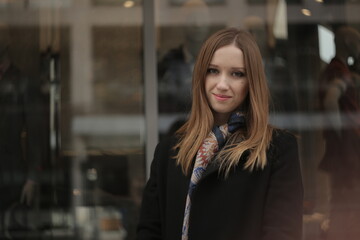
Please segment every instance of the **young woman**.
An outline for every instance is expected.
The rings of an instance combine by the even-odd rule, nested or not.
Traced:
[[[259,50],[253,38],[249,33],[233,28],[228,28],[215,33],[204,43],[198,56],[193,75],[192,108],[188,121],[177,131],[176,135],[159,143],[156,149],[151,168],[151,175],[144,191],[140,220],[137,235],[138,240],[158,239],[167,240],[185,239],[196,240],[300,240],[302,229],[302,204],[303,190],[296,138],[285,131],[275,129],[268,124],[269,114],[269,93]]]

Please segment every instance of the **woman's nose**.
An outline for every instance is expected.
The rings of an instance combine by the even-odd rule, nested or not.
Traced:
[[[229,87],[227,79],[227,77],[223,74],[219,76],[219,79],[216,87],[220,90],[227,90]]]

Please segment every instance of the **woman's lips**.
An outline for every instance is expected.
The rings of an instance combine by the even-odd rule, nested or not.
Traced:
[[[221,101],[225,101],[231,98],[231,96],[224,95],[220,94],[213,94],[216,100]]]

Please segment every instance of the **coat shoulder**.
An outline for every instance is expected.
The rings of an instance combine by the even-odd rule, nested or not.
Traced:
[[[178,141],[176,137],[172,136],[165,136],[167,137],[162,138],[157,145],[155,150],[154,159],[155,160],[161,165],[165,164],[176,155],[176,151],[175,146],[176,145]]]
[[[271,163],[276,163],[280,158],[279,157],[286,154],[286,153],[291,152],[297,153],[298,149],[298,145],[297,140],[297,136],[289,131],[280,129],[274,129],[272,139],[269,146],[268,155],[269,159]]]
[[[167,136],[162,139],[161,139],[157,145],[156,150],[157,151],[161,153],[166,153],[168,154],[174,151],[174,148],[178,141],[178,139],[176,137],[172,136]]]
[[[277,129],[276,128],[273,132],[271,144],[277,146],[287,146],[291,144],[293,144],[297,142],[297,138],[294,134],[287,130]]]

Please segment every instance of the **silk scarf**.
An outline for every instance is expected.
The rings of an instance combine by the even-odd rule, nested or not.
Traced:
[[[230,117],[227,124],[219,126],[215,126],[204,141],[200,147],[196,155],[195,162],[191,177],[187,196],[186,201],[183,224],[182,231],[182,240],[188,240],[188,236],[189,218],[191,207],[191,200],[192,194],[202,176],[206,169],[209,163],[213,158],[216,152],[217,152],[224,146],[226,141],[230,135],[240,128],[245,126],[245,118],[243,112],[234,112]]]

